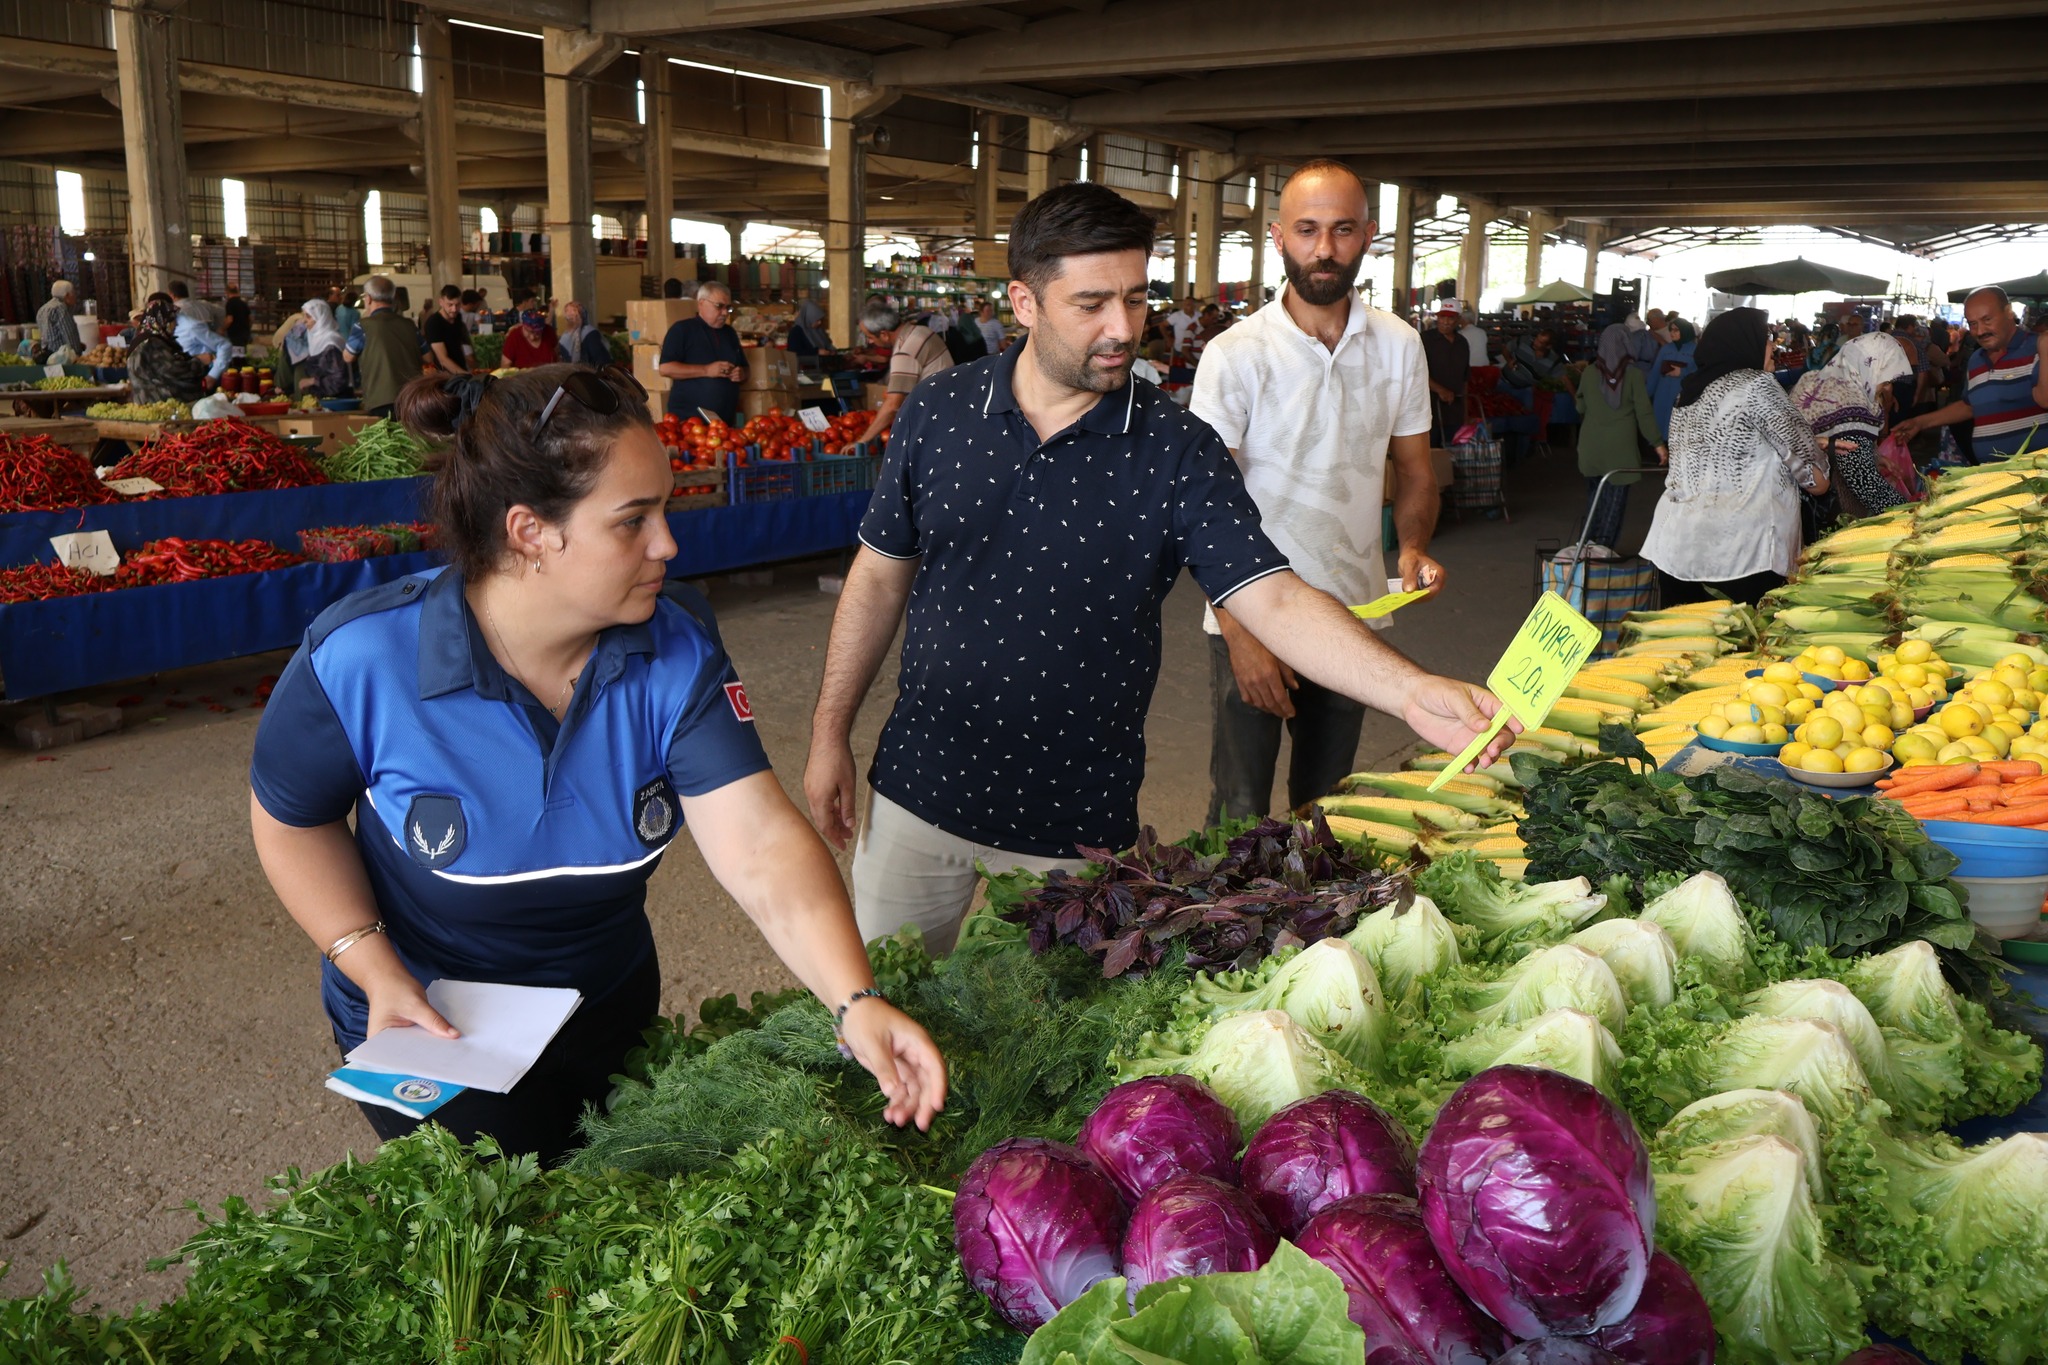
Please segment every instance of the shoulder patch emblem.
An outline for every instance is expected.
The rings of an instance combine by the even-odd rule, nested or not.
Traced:
[[[678,823],[679,802],[668,779],[664,775],[646,784],[635,793],[633,804],[635,833],[644,846],[654,848],[666,844]]]
[[[740,722],[753,723],[754,717],[744,685],[739,680],[723,684],[725,693],[736,717]]]
[[[429,870],[437,870],[447,867],[459,857],[466,846],[466,821],[460,800],[454,796],[442,794],[423,794],[414,798],[408,810],[401,838],[408,854],[416,864]]]

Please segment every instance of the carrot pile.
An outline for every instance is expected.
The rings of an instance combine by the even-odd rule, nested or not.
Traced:
[[[1999,826],[2048,829],[2048,781],[2041,764],[2031,760],[2007,760],[1909,768],[1877,783],[1886,798],[1896,801],[1902,809],[1922,820],[1949,820]]]

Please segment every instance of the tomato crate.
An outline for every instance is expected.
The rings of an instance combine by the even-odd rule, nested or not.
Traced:
[[[880,454],[870,454],[865,446],[858,446],[854,453],[842,455],[807,454],[802,468],[806,495],[813,496],[827,494],[870,490],[874,488],[881,460]]]
[[[729,452],[727,456],[727,486],[730,505],[789,499],[804,496],[806,492],[803,464],[793,460],[760,461],[758,447],[750,446],[743,452]]]

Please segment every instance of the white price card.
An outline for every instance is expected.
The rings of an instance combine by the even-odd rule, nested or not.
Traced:
[[[49,378],[61,378],[65,376],[65,367],[61,364],[46,364],[43,368],[44,375]]]
[[[798,416],[808,430],[819,433],[830,432],[830,422],[820,407],[810,406],[798,410]]]
[[[121,563],[108,531],[100,531],[69,533],[50,538],[50,542],[61,563],[68,567],[84,569],[98,576],[112,575]]]
[[[145,477],[135,477],[115,480],[107,480],[104,486],[110,490],[125,496],[135,496],[164,491],[162,485]]]
[[[719,423],[724,420],[720,415],[707,408],[699,406],[697,410],[699,414],[706,423]]]

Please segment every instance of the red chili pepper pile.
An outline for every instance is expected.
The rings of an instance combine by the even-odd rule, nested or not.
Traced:
[[[0,604],[45,600],[100,591],[112,586],[112,581],[82,570],[55,564],[37,564],[0,568]]]
[[[118,495],[106,489],[96,476],[89,460],[45,435],[22,437],[0,434],[0,511],[56,510],[70,507],[118,501]]]
[[[329,482],[322,468],[297,447],[268,432],[239,421],[223,419],[207,423],[188,433],[172,435],[144,446],[115,466],[108,479],[148,478],[162,486],[166,497],[206,495],[240,491],[301,487]]]
[[[127,555],[112,577],[116,587],[143,586],[273,570],[304,562],[303,558],[260,540],[227,541],[211,539],[187,540],[173,536],[149,543]]]

